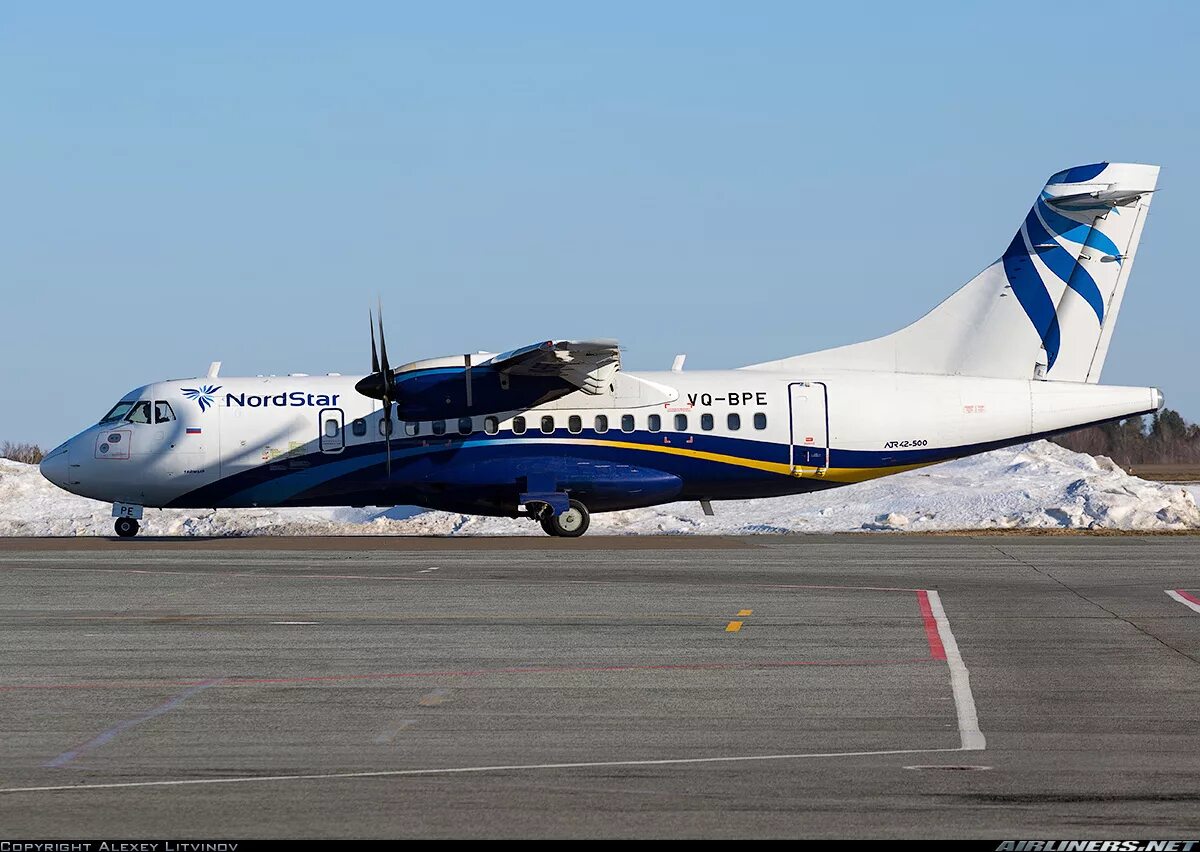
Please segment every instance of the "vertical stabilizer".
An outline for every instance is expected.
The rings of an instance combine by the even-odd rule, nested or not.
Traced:
[[[1059,171],[1048,180],[1002,256],[920,320],[886,337],[755,366],[770,369],[806,368],[816,366],[933,374],[1098,382],[1158,176],[1157,165],[1098,163]]]

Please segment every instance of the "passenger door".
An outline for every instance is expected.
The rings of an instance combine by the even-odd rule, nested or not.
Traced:
[[[793,476],[809,475],[823,476],[829,466],[828,389],[824,382],[795,382],[788,385],[790,418],[789,431],[789,460]]]

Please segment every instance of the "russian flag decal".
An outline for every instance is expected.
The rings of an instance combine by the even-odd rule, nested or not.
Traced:
[[[186,427],[186,434],[191,435],[197,435],[201,434],[202,430],[200,427]]]

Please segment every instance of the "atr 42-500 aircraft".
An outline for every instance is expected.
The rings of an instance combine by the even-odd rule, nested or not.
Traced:
[[[500,354],[455,355],[390,367],[380,313],[378,352],[371,318],[372,373],[359,379],[342,375],[226,378],[215,363],[207,377],[150,384],[127,393],[100,421],[52,451],[40,465],[44,476],[67,491],[113,503],[118,536],[135,536],[144,507],[207,508],[221,507],[414,505],[466,513],[533,518],[551,535],[573,537],[586,532],[590,514],[695,499],[711,514],[711,501],[779,496],[846,485],[1077,428],[1159,410],[1164,400],[1157,388],[1098,385],[1159,170],[1155,165],[1101,163],[1066,169],[1050,177],[1002,257],[917,322],[883,338],[727,371],[672,371],[634,375],[622,371],[616,341],[547,341]]]

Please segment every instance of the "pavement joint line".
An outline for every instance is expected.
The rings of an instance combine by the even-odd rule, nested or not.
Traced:
[[[1085,602],[1105,613],[1110,617],[1120,621],[1154,642],[1194,663],[1200,664],[1199,658],[1175,646],[1136,623],[1089,597],[1052,574],[1027,561],[1006,552],[999,547],[993,544],[993,549],[1005,556],[1031,569],[1037,573],[1047,578]]]
[[[218,778],[184,779],[0,788],[0,795],[49,792],[76,792],[107,789],[185,786],[265,782],[369,779],[375,778],[548,770],[665,766],[742,763],[812,759],[845,758],[944,753],[957,753],[976,749],[958,747],[951,748],[879,750],[875,751],[749,755],[687,758],[647,759],[455,767],[397,770],[383,770],[356,772],[259,776],[238,776]]]

